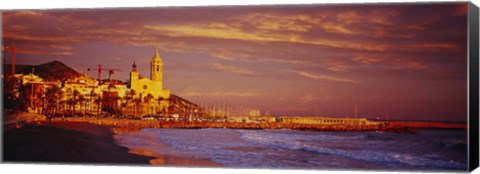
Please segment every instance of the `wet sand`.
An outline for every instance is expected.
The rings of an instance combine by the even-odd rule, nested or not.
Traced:
[[[25,163],[64,163],[95,164],[111,164],[151,165],[174,166],[209,167],[220,166],[221,165],[208,160],[190,159],[171,156],[165,156],[161,154],[154,154],[147,151],[128,149],[116,144],[110,127],[97,125],[86,123],[55,121],[57,122],[42,122],[39,124],[27,124],[21,128],[8,130],[4,132],[3,160],[6,162]]]
[[[144,156],[154,157],[155,159],[150,160],[150,164],[157,166],[174,166],[195,167],[222,167],[223,165],[207,159],[198,159],[190,158],[175,156],[160,154],[144,149],[129,149],[130,153],[136,154]],[[113,128],[112,130],[115,134],[128,133],[140,131],[142,130],[138,128]],[[156,148],[166,148],[170,146],[158,140],[154,142],[156,143]]]

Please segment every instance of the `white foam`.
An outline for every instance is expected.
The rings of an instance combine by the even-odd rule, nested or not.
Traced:
[[[293,168],[297,167],[304,168],[321,168],[327,166],[341,168],[349,168],[345,164],[327,159],[325,155],[348,161],[358,161],[363,165],[369,165],[374,167],[381,168],[369,163],[384,164],[386,168],[441,169],[467,169],[466,163],[459,162],[450,160],[442,155],[429,153],[421,154],[417,151],[408,152],[414,145],[396,140],[389,141],[371,140],[367,138],[368,133],[344,133],[322,132],[311,132],[288,130],[243,130],[221,129],[144,129],[139,132],[123,134],[118,134],[115,139],[128,148],[147,149],[162,154],[202,159],[209,159],[229,167],[272,167]],[[168,147],[157,148],[161,143],[168,144]],[[303,160],[305,156],[309,157]]]
[[[407,153],[386,152],[379,149],[371,150],[346,150],[338,148],[329,148],[320,146],[317,144],[313,144],[302,142],[298,136],[290,135],[282,135],[266,134],[261,132],[251,131],[243,131],[242,138],[250,142],[257,143],[255,144],[271,147],[279,147],[294,150],[308,151],[317,153],[326,154],[337,155],[346,157],[357,160],[379,162],[396,162],[406,164],[412,166],[427,167],[453,169],[466,169],[467,167],[466,163],[461,163],[450,160],[436,160]],[[315,135],[307,138],[319,138],[329,140],[340,139],[344,140],[345,137],[338,138],[338,137]]]

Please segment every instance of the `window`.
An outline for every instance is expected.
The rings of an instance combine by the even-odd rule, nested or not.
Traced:
[[[157,70],[156,70],[158,73],[159,69],[159,65],[157,65]]]

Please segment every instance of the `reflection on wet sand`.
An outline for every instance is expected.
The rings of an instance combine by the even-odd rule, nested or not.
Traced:
[[[181,157],[165,155],[154,153],[150,151],[137,149],[130,149],[129,152],[134,154],[147,156],[154,157],[156,158],[149,161],[152,165],[159,166],[180,166],[199,167],[221,167],[222,165],[206,159],[197,159]]]
[[[161,154],[146,150],[140,149],[129,149],[129,153],[146,156],[152,157],[156,158],[149,160],[150,164],[157,166],[179,166],[200,167],[221,167],[222,165],[207,159],[200,159],[181,157]],[[111,128],[111,131],[115,134],[119,134],[132,133],[141,131],[141,128]],[[160,148],[164,148],[170,146],[160,141],[155,141],[156,147]]]

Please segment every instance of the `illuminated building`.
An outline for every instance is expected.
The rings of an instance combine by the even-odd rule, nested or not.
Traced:
[[[167,99],[170,98],[170,90],[164,89],[163,86],[163,63],[161,58],[157,50],[154,56],[151,61],[150,72],[151,79],[141,77],[134,62],[132,66],[132,70],[130,73],[130,90],[129,94],[131,98],[135,101],[143,103],[140,107],[136,109],[140,115],[146,115],[151,114],[166,113],[168,109],[169,103]]]

